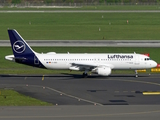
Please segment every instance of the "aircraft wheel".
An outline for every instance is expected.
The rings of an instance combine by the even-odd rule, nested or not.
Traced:
[[[87,73],[83,73],[83,78],[85,78],[89,75]]]
[[[135,77],[138,78],[138,73],[136,69],[135,72]]]

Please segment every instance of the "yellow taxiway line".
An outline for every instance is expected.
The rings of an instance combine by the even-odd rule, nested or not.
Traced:
[[[148,92],[143,92],[143,95],[160,95],[160,91],[154,91],[156,92],[152,91],[146,91]]]

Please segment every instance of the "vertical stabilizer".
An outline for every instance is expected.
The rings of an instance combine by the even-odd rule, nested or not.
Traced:
[[[8,31],[8,32],[12,48],[12,49],[14,56],[6,56],[5,58],[8,60],[14,61],[18,63],[24,64],[36,67],[45,68],[44,66],[39,60],[36,55],[38,54],[36,53],[32,50],[32,49],[20,35],[17,31],[13,29],[13,30],[11,29],[9,30]]]
[[[8,32],[12,48],[14,56],[17,57],[23,57],[21,56],[25,57],[25,55],[34,54],[34,52],[30,47],[20,35],[16,30],[8,30]]]

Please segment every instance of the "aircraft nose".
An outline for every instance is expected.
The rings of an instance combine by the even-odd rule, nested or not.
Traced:
[[[154,60],[152,63],[152,67],[157,67],[157,64]]]

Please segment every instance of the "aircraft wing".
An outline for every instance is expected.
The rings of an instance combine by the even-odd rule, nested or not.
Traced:
[[[78,63],[69,63],[73,66],[70,67],[71,70],[90,70],[90,71],[100,67],[110,67],[111,69],[115,67],[111,64],[105,64],[91,63],[80,63],[76,62]]]
[[[98,65],[91,63],[71,63],[72,66],[81,66],[92,67],[96,67]]]

